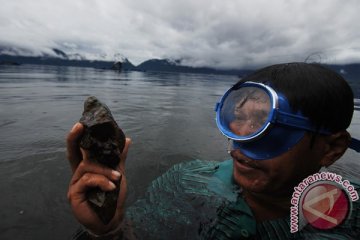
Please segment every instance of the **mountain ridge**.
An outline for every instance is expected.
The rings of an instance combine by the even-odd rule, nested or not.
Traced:
[[[40,56],[25,56],[17,55],[20,51],[13,49],[8,49],[0,48],[0,65],[8,64],[13,65],[29,64],[46,65],[65,66],[84,67],[88,67],[102,69],[110,69],[120,71],[141,71],[145,72],[149,71],[160,72],[182,72],[189,73],[212,74],[233,75],[240,76],[240,77],[248,74],[254,70],[252,69],[219,69],[208,67],[194,67],[181,65],[181,60],[161,59],[150,59],[143,62],[136,66],[133,64],[125,57],[120,54],[115,54],[117,61],[97,60],[89,60],[79,54],[68,54],[61,50],[54,47],[50,53],[45,53]],[[351,64],[322,64],[334,70],[340,74],[345,76],[354,75],[360,75],[360,63],[353,63]]]

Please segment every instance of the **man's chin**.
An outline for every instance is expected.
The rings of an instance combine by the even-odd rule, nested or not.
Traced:
[[[245,191],[247,191],[257,193],[263,193],[267,192],[268,188],[266,182],[264,181],[262,181],[258,178],[254,178],[245,176],[241,174],[234,172],[234,181]]]

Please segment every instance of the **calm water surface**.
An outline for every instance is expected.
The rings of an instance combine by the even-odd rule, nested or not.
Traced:
[[[152,73],[132,72],[122,73],[84,68],[22,65],[24,66],[0,66],[0,188],[1,192],[0,205],[0,239],[68,239],[78,226],[70,211],[66,197],[67,188],[70,177],[70,171],[65,154],[65,136],[74,123],[80,119],[85,98],[93,94],[109,106],[115,118],[127,136],[132,138],[133,142],[127,159],[127,173],[129,185],[128,205],[142,195],[149,182],[164,172],[175,163],[197,159],[220,161],[229,158],[226,152],[226,139],[218,132],[214,119],[214,105],[228,87],[237,81],[237,76],[205,75],[170,73]],[[330,169],[350,178],[358,177],[359,155],[349,149],[343,159]],[[356,110],[350,132],[356,137],[360,138],[360,113]],[[360,105],[358,93],[360,89],[358,81],[349,78],[349,82],[357,96],[355,100],[358,109]]]

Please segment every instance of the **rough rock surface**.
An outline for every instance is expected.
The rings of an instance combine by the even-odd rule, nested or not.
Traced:
[[[120,155],[125,145],[125,136],[123,132],[116,123],[108,107],[104,104],[100,102],[97,98],[92,96],[87,99],[84,104],[84,111],[80,120],[80,123],[84,124],[85,129],[80,144],[81,147],[89,152],[89,157],[91,161],[96,161],[113,169],[119,164],[120,159]],[[89,203],[102,221],[105,224],[109,223],[115,213],[117,202],[118,194],[120,190],[119,184],[118,182],[116,190],[109,192],[104,192],[97,188],[92,189],[88,191],[87,195]]]

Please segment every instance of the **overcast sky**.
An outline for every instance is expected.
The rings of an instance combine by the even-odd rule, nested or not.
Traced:
[[[135,64],[151,58],[161,58],[182,59],[183,64],[198,66],[207,66],[221,68],[236,68],[261,66],[273,63],[295,61],[318,61],[330,63],[339,63],[360,62],[360,1],[355,0],[197,0],[0,0],[0,45],[20,47],[24,49],[30,49],[35,55],[53,48],[58,48],[68,53],[79,53],[90,58],[104,57],[109,60],[117,58],[114,54],[119,53]]]

